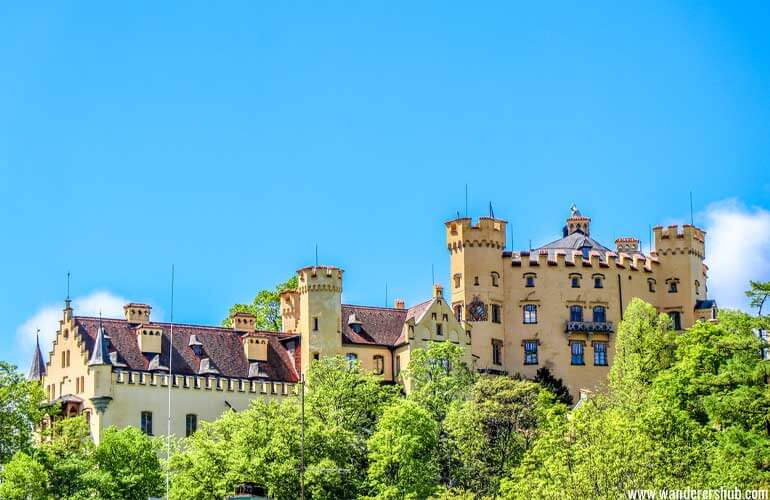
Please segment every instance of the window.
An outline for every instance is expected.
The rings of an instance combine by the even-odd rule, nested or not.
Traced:
[[[570,306],[570,321],[579,322],[583,322],[583,307],[579,305]]]
[[[524,275],[525,279],[525,286],[528,287],[534,287],[535,285],[535,281],[536,275],[534,274],[526,274]]]
[[[314,352],[316,353],[313,353],[313,359],[317,361],[318,360],[320,359],[320,356],[318,352]]]
[[[66,366],[69,367],[70,365],[70,350],[66,350],[68,351],[65,351],[66,357]]]
[[[454,286],[455,288],[459,288],[461,284],[461,274],[458,273],[453,276],[454,282]]]
[[[695,293],[697,296],[700,292],[699,290],[700,288],[700,284],[698,280],[695,280],[694,284],[695,286]]]
[[[496,272],[492,272],[491,274],[491,278],[492,286],[494,287],[498,287],[499,285],[499,274]]]
[[[384,357],[381,355],[376,355],[373,357],[375,372],[375,374],[380,375],[384,374]]]
[[[186,414],[186,436],[188,437],[194,433],[197,429],[197,415],[193,414]]]
[[[492,343],[492,358],[493,364],[498,365],[502,365],[502,341],[493,338]]]
[[[348,353],[344,356],[350,366],[352,367],[355,362],[356,362],[358,358],[356,354],[354,353]]]
[[[455,318],[458,322],[463,320],[462,319],[462,311],[463,307],[462,304],[456,304],[454,307],[454,314]]]
[[[584,343],[581,341],[570,341],[571,355],[571,365],[584,365]]]
[[[479,285],[479,278],[480,277],[476,276],[474,278],[474,285],[477,286]]]
[[[435,321],[436,319],[437,321],[437,312],[436,314],[435,312],[431,314],[431,319]]]
[[[318,331],[319,329],[319,322],[318,317],[313,317],[313,331]]]
[[[673,330],[674,330],[678,331],[682,329],[681,322],[681,312],[675,311],[670,311],[672,312],[668,312],[668,314],[672,321],[673,325]]]
[[[599,366],[607,366],[607,342],[593,342],[594,354],[594,365]]]
[[[670,278],[665,281],[668,285],[668,293],[677,293],[678,291],[678,284],[679,280],[676,278]]]
[[[593,321],[596,322],[602,323],[606,322],[606,308],[603,306],[595,306],[593,309]]]
[[[437,323],[436,326],[436,335],[439,336],[443,336],[443,326],[441,323]]]
[[[501,323],[501,306],[498,304],[492,304],[491,309],[491,319],[493,323]]]
[[[153,436],[152,412],[146,411],[142,411],[141,414],[140,427],[142,432],[149,436]]]
[[[600,275],[594,275],[594,288],[595,288],[599,289],[604,287],[603,286],[604,277]]]
[[[448,314],[444,314],[446,313],[442,314],[442,321],[448,321]]]
[[[590,252],[591,248],[590,246],[583,246],[582,248],[581,246],[582,258],[585,260],[589,260],[590,256]]]
[[[64,329],[63,332],[63,337],[64,339],[68,339],[69,332],[68,329]]]
[[[538,365],[538,342],[535,340],[529,340],[524,342],[524,365]]]
[[[400,355],[398,355],[396,356],[395,367],[395,375],[399,375],[401,370],[401,364]]]
[[[581,286],[580,282],[581,278],[582,277],[578,274],[572,274],[574,275],[570,275],[571,285],[572,288],[580,288]]]
[[[61,356],[61,366],[62,368],[66,368],[66,355],[64,351],[62,351]]]
[[[526,304],[523,308],[523,324],[537,324],[537,306],[534,304]]]
[[[656,280],[652,278],[649,278],[648,281],[648,288],[649,292],[655,292],[656,290]]]

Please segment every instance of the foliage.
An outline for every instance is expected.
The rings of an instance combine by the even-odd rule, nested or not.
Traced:
[[[496,495],[500,478],[508,471],[519,463],[524,453],[531,447],[536,435],[538,417],[546,408],[557,404],[553,395],[535,382],[502,377],[482,377],[473,386],[471,400],[451,406],[445,422],[452,445],[453,454],[460,463],[451,476],[460,487],[484,495]]]
[[[452,402],[466,399],[475,380],[475,376],[468,366],[463,362],[463,348],[449,342],[431,342],[426,349],[416,349],[412,352],[409,364],[404,374],[411,386],[409,398],[428,410],[437,422],[443,420]]]
[[[0,477],[0,498],[11,500],[22,500],[43,498],[46,496],[48,477],[44,468],[37,460],[23,452],[17,452],[13,457],[5,466]]]
[[[159,496],[162,491],[163,478],[158,454],[160,442],[152,440],[138,429],[134,427],[127,427],[119,430],[112,427],[105,429],[100,443],[93,452],[93,459],[106,478],[102,483],[100,490],[103,498],[117,499],[145,499],[151,496]]]
[[[762,317],[762,310],[765,303],[770,295],[770,282],[750,281],[750,289],[744,293],[750,300],[750,306],[757,309],[757,315]]]
[[[17,451],[30,452],[32,443],[32,432],[35,425],[39,424],[44,414],[40,406],[45,398],[43,389],[37,381],[29,381],[10,364],[0,361],[0,464],[5,464]]]
[[[406,400],[398,400],[386,409],[368,443],[370,465],[369,476],[379,498],[427,498],[436,489],[438,468],[435,459],[435,452],[438,442],[438,427],[428,411],[412,401]]]
[[[556,378],[547,367],[542,367],[537,370],[534,380],[535,381],[543,386],[556,396],[557,400],[566,405],[571,406],[573,403],[573,399],[568,389],[560,378]]]
[[[270,331],[280,331],[281,327],[280,300],[280,293],[287,290],[295,290],[298,285],[297,277],[293,276],[286,281],[277,285],[273,290],[262,290],[257,293],[251,304],[235,304],[230,308],[228,316],[222,321],[222,325],[226,327],[231,327],[231,317],[234,313],[241,312],[246,312],[254,315],[256,319],[255,323],[257,330]]]

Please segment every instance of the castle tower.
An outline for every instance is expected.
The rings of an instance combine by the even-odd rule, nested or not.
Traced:
[[[297,289],[299,308],[299,314],[294,313],[297,331],[301,336],[301,355],[302,373],[306,373],[311,361],[322,356],[333,356],[341,353],[341,315],[342,269],[330,266],[310,266],[298,270],[298,285]]]
[[[570,216],[566,221],[566,223],[563,229],[563,236],[565,237],[575,232],[581,232],[586,236],[590,236],[590,224],[591,220],[589,217],[583,216],[574,203],[571,207],[571,212]]]
[[[654,253],[660,261],[660,265],[656,287],[656,293],[660,310],[670,314],[676,326],[678,312],[681,328],[687,328],[695,322],[695,309],[697,302],[707,299],[706,270],[703,262],[705,257],[705,231],[691,225],[672,225],[667,227],[657,226],[653,228],[655,246]]]
[[[504,341],[503,312],[504,292],[502,252],[506,244],[506,221],[490,217],[481,217],[474,226],[471,218],[459,218],[445,223],[446,229],[447,245],[450,255],[450,274],[451,304],[456,317],[472,324],[472,353],[480,355],[476,367],[481,370],[501,371],[505,370],[501,355],[494,359],[492,344],[502,346]]]

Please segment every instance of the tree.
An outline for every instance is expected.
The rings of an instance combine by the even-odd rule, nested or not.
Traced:
[[[428,411],[410,400],[398,400],[387,408],[379,421],[375,432],[368,443],[370,465],[368,471],[369,478],[379,498],[428,498],[437,487],[437,465],[435,459],[435,453],[438,440],[438,427]]]
[[[463,348],[448,342],[431,342],[426,349],[416,349],[412,352],[410,362],[404,374],[411,386],[409,398],[427,409],[436,421],[442,422],[450,405],[454,401],[466,399],[475,381],[475,376],[463,360]]]
[[[120,430],[110,427],[105,430],[101,441],[94,451],[93,458],[100,471],[109,479],[100,487],[102,498],[143,500],[151,496],[158,496],[162,493],[163,478],[161,471],[161,466],[158,456],[159,442],[151,439],[135,427],[127,427]]]
[[[750,306],[756,308],[757,308],[757,316],[762,316],[762,309],[764,304],[770,295],[770,282],[761,282],[752,280],[750,283],[750,290],[745,292],[746,296],[750,299]]]
[[[17,451],[30,452],[32,443],[32,433],[34,428],[41,420],[45,412],[40,406],[45,398],[43,389],[37,381],[29,381],[10,364],[0,361],[0,464],[5,464]]]
[[[534,381],[540,384],[550,391],[561,402],[566,405],[571,406],[573,403],[573,399],[568,389],[560,378],[556,378],[547,367],[542,367],[537,370]]]
[[[295,276],[282,283],[280,283],[272,290],[262,290],[257,293],[251,304],[235,304],[230,308],[228,317],[222,321],[222,325],[226,327],[231,327],[231,317],[234,313],[241,312],[246,312],[254,315],[256,319],[255,323],[257,330],[272,331],[280,331],[281,327],[280,298],[281,292],[288,290],[296,290],[298,283],[297,277]]]
[[[502,377],[482,377],[474,384],[470,401],[452,406],[446,418],[445,423],[456,457],[460,463],[452,475],[459,487],[484,495],[496,496],[499,480],[510,470],[520,462],[521,458],[534,442],[537,431],[537,421],[544,408],[557,404],[554,396],[535,382]]]
[[[4,467],[0,476],[0,498],[11,500],[21,500],[46,498],[48,477],[42,464],[32,457],[23,452],[17,452],[9,462]]]

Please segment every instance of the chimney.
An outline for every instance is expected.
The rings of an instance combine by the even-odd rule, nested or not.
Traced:
[[[394,308],[399,309],[405,309],[405,303],[404,299],[398,298],[394,300]]]
[[[151,306],[139,303],[129,303],[123,307],[126,320],[130,323],[141,324],[150,323],[150,316]]]
[[[638,239],[631,237],[622,237],[615,240],[617,252],[620,253],[636,253],[640,252],[639,241]]]
[[[442,285],[437,283],[433,285],[433,297],[436,298],[442,298],[443,296],[443,287]]]
[[[235,331],[250,332],[256,331],[256,318],[254,314],[246,312],[239,311],[231,315],[230,318],[232,326]]]

